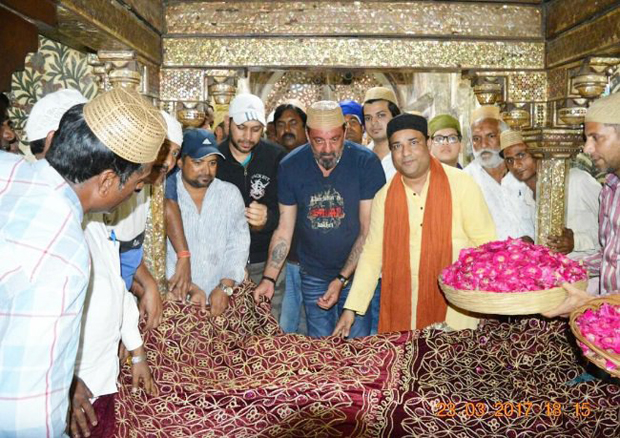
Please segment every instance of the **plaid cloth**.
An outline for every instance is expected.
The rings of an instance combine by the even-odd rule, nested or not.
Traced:
[[[31,164],[19,156],[0,151],[0,298],[0,436],[47,437],[60,436],[64,433],[69,402],[68,393],[74,370],[84,298],[89,279],[90,260],[81,225],[83,213],[78,197],[62,177],[44,160]]]
[[[591,275],[600,275],[600,295],[606,295],[612,293],[616,293],[620,288],[620,270],[617,265],[620,260],[620,178],[614,174],[608,174],[600,196],[599,225],[599,238],[602,248],[596,253],[583,259],[584,263]]]

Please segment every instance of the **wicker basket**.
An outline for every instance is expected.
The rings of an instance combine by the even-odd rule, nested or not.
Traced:
[[[439,284],[449,302],[459,308],[477,313],[503,315],[522,315],[544,313],[554,309],[563,302],[566,297],[566,291],[561,287],[544,290],[508,293],[481,291],[458,290],[444,284],[440,276]],[[585,289],[587,281],[580,281],[572,284],[579,288]]]
[[[612,295],[607,297],[593,300],[572,312],[570,316],[570,327],[577,340],[586,345],[593,353],[589,355],[584,354],[584,357],[594,364],[608,373],[616,377],[620,377],[620,355],[608,352],[596,346],[582,335],[575,321],[588,309],[598,309],[602,304],[607,303],[614,305],[620,305],[620,295]],[[615,364],[615,370],[609,370],[606,366],[606,359]]]

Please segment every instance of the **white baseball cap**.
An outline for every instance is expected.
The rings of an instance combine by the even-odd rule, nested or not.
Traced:
[[[236,96],[231,103],[229,109],[229,116],[232,117],[235,124],[240,125],[248,121],[255,120],[260,122],[264,126],[266,126],[265,111],[264,103],[262,101],[258,96],[247,93],[243,93]]]
[[[166,112],[162,110],[161,113],[166,123],[167,127],[167,133],[166,138],[177,145],[181,146],[183,141],[183,132],[181,123],[175,118]]]
[[[57,131],[61,118],[70,108],[78,104],[82,104],[88,101],[79,91],[72,89],[62,89],[45,96],[35,103],[27,120],[25,128],[28,141],[33,141],[45,138],[50,131]]]

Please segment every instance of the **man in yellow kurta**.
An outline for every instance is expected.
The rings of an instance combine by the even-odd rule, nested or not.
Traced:
[[[379,332],[388,332],[421,328],[436,322],[445,322],[454,329],[476,328],[478,320],[475,316],[453,307],[447,303],[437,284],[437,277],[442,270],[457,258],[461,249],[481,245],[496,238],[494,223],[479,187],[472,178],[461,170],[444,165],[430,155],[426,119],[418,115],[402,114],[389,121],[387,130],[392,158],[398,173],[376,195],[372,204],[370,230],[361,255],[350,294],[344,306],[344,311],[334,331],[334,335],[348,336],[355,314],[364,315],[372,298],[379,275],[383,274]]]

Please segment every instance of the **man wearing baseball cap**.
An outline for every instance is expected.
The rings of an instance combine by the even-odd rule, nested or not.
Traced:
[[[274,293],[274,284],[289,251],[294,230],[299,242],[298,249],[301,271],[301,290],[306,313],[309,337],[329,336],[333,330],[349,290],[349,283],[357,265],[357,261],[365,240],[370,219],[370,208],[374,194],[386,183],[378,157],[366,148],[345,140],[346,126],[342,111],[338,103],[331,101],[316,102],[308,109],[307,130],[308,143],[289,154],[281,163],[278,178],[278,196],[281,214],[279,225],[272,238],[268,260],[263,277],[253,296],[257,302],[264,296],[269,299]],[[352,337],[369,335],[371,322],[369,318],[360,318],[351,332]]]
[[[278,223],[279,217],[277,194],[277,171],[280,160],[285,156],[285,150],[280,146],[262,138],[266,123],[264,104],[259,97],[251,94],[240,94],[234,98],[229,107],[230,135],[218,147],[223,157],[218,164],[218,179],[234,184],[242,194],[245,205],[245,216],[250,227],[251,241],[248,270],[251,278],[256,284],[260,280],[268,252],[270,239]],[[182,248],[180,225],[178,218],[173,218],[167,222],[174,248]],[[277,294],[272,303],[272,314],[279,320],[281,302],[284,291],[284,275],[278,280]],[[191,253],[190,258],[195,257]],[[167,195],[169,199],[175,200]]]
[[[457,258],[461,249],[486,243],[495,238],[495,229],[480,189],[470,176],[459,170],[443,164],[430,155],[428,147],[428,131],[426,118],[418,115],[403,114],[389,120],[387,131],[393,160],[397,173],[375,196],[371,213],[370,231],[361,255],[351,291],[344,305],[345,309],[333,334],[344,337],[350,335],[355,317],[367,313],[380,273],[382,278],[379,326],[379,333],[420,329],[435,323],[447,322],[453,329],[476,328],[476,318],[449,305],[438,287],[437,279],[440,272]]]
[[[352,100],[346,100],[339,102],[341,108],[347,125],[347,135],[346,139],[361,145],[363,141],[364,128],[363,119],[364,119],[362,106],[358,103]]]
[[[250,236],[243,199],[237,187],[216,177],[218,170],[218,158],[222,160],[224,156],[216,146],[215,136],[208,130],[194,129],[186,132],[183,138],[181,157],[178,161],[179,170],[168,177],[166,191],[175,190],[184,232],[191,258],[192,284],[185,300],[200,305],[204,310],[207,302],[210,304],[210,315],[217,316],[225,311],[234,286],[243,280],[250,248]],[[166,262],[168,279],[174,274],[178,258],[184,255],[176,252],[169,239]]]
[[[63,116],[44,160],[29,164],[23,157],[0,152],[0,173],[8,179],[0,192],[0,253],[9,254],[0,267],[0,312],[4,315],[0,330],[1,347],[0,376],[0,435],[62,436],[66,427],[70,386],[72,381],[84,301],[90,275],[89,251],[81,228],[84,213],[111,211],[143,184],[157,155],[165,136],[165,124],[158,110],[134,90],[118,88],[101,94],[88,103],[73,106]]]

